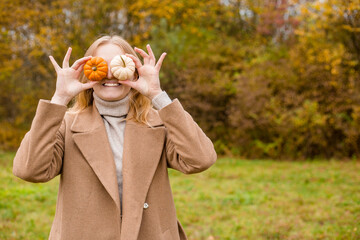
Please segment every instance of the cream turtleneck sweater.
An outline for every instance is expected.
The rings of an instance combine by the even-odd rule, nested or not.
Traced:
[[[125,119],[128,113],[129,109],[129,94],[121,100],[115,101],[105,101],[99,97],[93,92],[94,101],[97,108],[99,112],[102,117],[107,133],[109,141],[113,154],[116,167],[117,178],[120,201],[120,206],[122,206],[122,167],[123,145],[124,141]],[[152,103],[155,109],[159,110],[172,102],[172,101],[164,90],[152,99]]]

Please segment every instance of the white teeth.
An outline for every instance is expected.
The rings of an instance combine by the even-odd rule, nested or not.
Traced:
[[[110,87],[114,86],[118,86],[121,84],[117,83],[105,83],[102,85],[106,86],[110,86]]]

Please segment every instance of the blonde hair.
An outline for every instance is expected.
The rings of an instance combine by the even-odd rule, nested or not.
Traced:
[[[136,90],[131,88],[129,95],[129,112],[133,113],[132,117],[136,122],[143,123],[151,127],[147,120],[148,115],[152,107],[151,100]],[[131,54],[139,58],[136,53],[133,49],[128,42],[121,37],[117,35],[105,35],[95,40],[87,50],[84,56],[93,56],[97,48],[101,45],[110,43],[118,46],[126,53]],[[93,104],[93,91],[95,91],[91,88],[81,92],[76,96],[74,100],[74,105],[68,111],[74,112],[78,112]],[[80,82],[85,83],[88,81],[83,72],[82,72],[80,76]],[[135,80],[138,76],[137,70],[135,73]]]

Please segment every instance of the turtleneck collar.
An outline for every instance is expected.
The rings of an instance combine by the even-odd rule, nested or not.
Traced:
[[[97,108],[100,114],[100,115],[104,116],[119,117],[124,117],[128,114],[129,108],[129,101],[130,93],[128,94],[122,99],[115,101],[108,101],[104,100],[99,97],[93,92],[94,101]]]

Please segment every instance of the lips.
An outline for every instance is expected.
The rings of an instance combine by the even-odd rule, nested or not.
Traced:
[[[109,87],[116,87],[122,85],[120,83],[116,82],[106,82],[102,83],[102,86]]]

